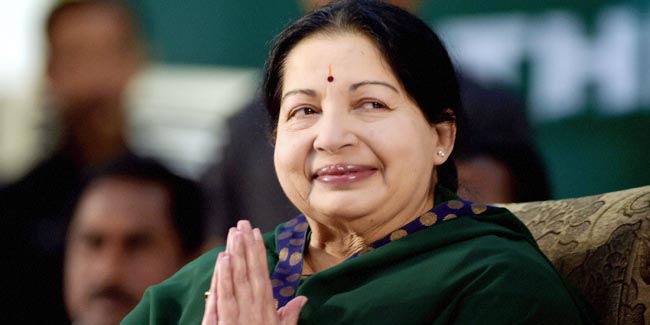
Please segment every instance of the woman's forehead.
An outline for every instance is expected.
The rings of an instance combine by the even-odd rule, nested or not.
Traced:
[[[369,38],[359,33],[349,32],[339,32],[337,33],[321,33],[310,36],[304,39],[293,48],[287,57],[284,68],[284,89],[295,86],[321,81],[326,83],[331,75],[334,81],[344,81],[355,82],[369,78],[377,78],[392,82],[398,82],[390,67],[379,50]]]
[[[288,54],[287,59],[287,63],[310,63],[303,60],[306,57],[328,59],[344,59],[352,55],[362,55],[370,57],[371,55],[380,60],[383,59],[381,54],[373,42],[366,36],[357,32],[347,31],[332,31],[328,32],[320,32],[309,36],[303,39],[295,45]]]

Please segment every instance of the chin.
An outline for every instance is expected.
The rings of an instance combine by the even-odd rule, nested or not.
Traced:
[[[101,325],[114,325],[119,324],[126,315],[126,314],[122,315],[110,314],[93,314],[73,323],[77,324],[77,323],[82,325],[91,324],[96,325],[94,324]]]
[[[374,207],[378,207],[378,202],[370,202],[366,199],[356,199],[349,194],[342,194],[343,197],[327,199],[320,199],[319,202],[314,202],[311,206],[312,210],[320,214],[341,220],[352,220],[366,216],[372,212]]]
[[[86,311],[82,316],[78,323],[81,324],[96,324],[100,325],[107,324],[119,324],[121,321],[136,305],[129,306],[125,303],[107,300],[100,300],[87,307]]]

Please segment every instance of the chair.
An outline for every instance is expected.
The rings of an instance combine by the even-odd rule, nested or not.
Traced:
[[[604,324],[646,324],[650,319],[650,241],[650,185],[627,190],[571,199],[556,200],[500,205],[508,208],[527,225],[543,251],[560,271],[574,283],[592,305]]]

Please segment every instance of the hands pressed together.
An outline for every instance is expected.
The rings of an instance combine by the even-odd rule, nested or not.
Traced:
[[[273,295],[267,263],[266,251],[259,228],[253,229],[248,221],[238,221],[237,227],[229,230],[225,251],[219,253],[214,270],[202,324],[297,324],[300,311],[308,299],[303,296],[296,297],[277,311]]]

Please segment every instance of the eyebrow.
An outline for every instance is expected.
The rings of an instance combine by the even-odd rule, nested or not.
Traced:
[[[380,81],[362,81],[349,86],[349,91],[354,91],[361,87],[369,85],[378,85],[386,87],[390,89],[399,94],[399,92],[397,88],[388,83]],[[281,100],[283,100],[287,97],[292,95],[303,94],[312,97],[316,97],[316,91],[312,89],[296,89],[289,91],[282,96]]]
[[[315,97],[316,96],[316,92],[314,90],[310,89],[297,89],[289,91],[282,96],[281,100],[283,100],[287,97],[293,95],[300,94],[304,94],[311,97]]]
[[[352,84],[349,88],[350,91],[354,91],[361,87],[368,85],[377,85],[384,86],[390,89],[399,94],[399,92],[397,88],[388,83],[380,81],[363,81],[356,83]]]

